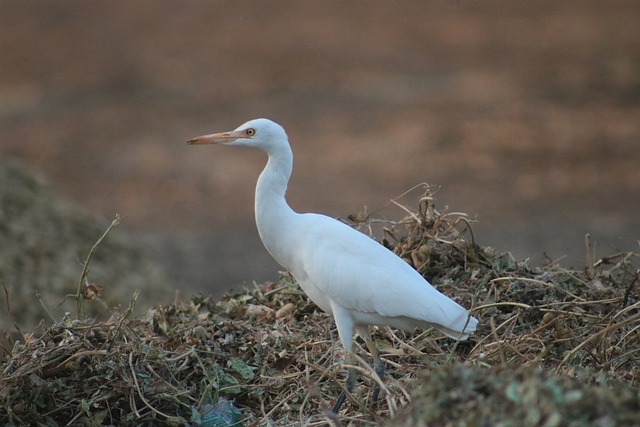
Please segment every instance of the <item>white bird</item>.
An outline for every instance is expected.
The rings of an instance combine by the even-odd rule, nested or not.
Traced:
[[[200,136],[190,140],[187,144],[219,144],[260,149],[268,154],[268,161],[257,182],[255,197],[255,218],[260,237],[267,250],[277,262],[290,272],[313,302],[326,312],[333,315],[339,336],[348,358],[352,357],[352,342],[354,331],[363,338],[374,360],[374,368],[382,380],[384,368],[370,334],[368,325],[385,325],[404,330],[432,327],[451,338],[463,340],[473,333],[478,322],[467,310],[437,290],[407,263],[376,241],[339,221],[323,215],[311,213],[298,214],[286,202],[285,195],[293,164],[293,156],[285,130],[279,125],[267,119],[256,119],[244,123],[233,131]],[[346,388],[350,393],[355,383],[355,371],[349,370]],[[335,403],[333,411],[338,412],[346,397],[344,390]],[[372,396],[374,403],[379,390],[377,386]]]

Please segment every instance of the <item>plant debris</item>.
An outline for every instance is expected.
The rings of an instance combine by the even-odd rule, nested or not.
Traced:
[[[495,367],[488,369],[471,366],[453,365],[437,369],[432,372],[420,374],[417,380],[422,384],[412,395],[412,402],[388,423],[390,427],[412,427],[419,425],[511,426],[515,427],[540,426],[573,426],[577,427],[596,426],[637,425],[640,412],[640,402],[637,389],[616,381],[610,384],[594,384],[575,377],[554,375],[537,368],[527,368]]]
[[[42,336],[23,334],[0,366],[0,419],[4,425],[120,425],[205,425],[212,408],[226,407],[229,425],[260,426],[283,425],[411,425],[418,423],[469,425],[565,425],[565,417],[582,417],[583,425],[611,425],[637,417],[640,370],[640,311],[638,253],[618,253],[589,263],[584,271],[567,270],[554,263],[537,268],[516,260],[508,253],[499,253],[475,243],[470,220],[462,213],[438,213],[427,187],[415,212],[397,203],[409,216],[398,222],[377,220],[365,215],[352,216],[358,227],[383,226],[383,244],[411,264],[437,288],[471,310],[481,323],[470,340],[457,343],[430,330],[407,332],[372,326],[372,335],[388,368],[378,404],[371,408],[367,400],[377,377],[369,366],[370,358],[360,339],[354,344],[359,358],[359,383],[339,416],[329,412],[344,382],[343,354],[333,320],[306,297],[290,275],[283,272],[280,280],[228,295],[219,301],[199,297],[152,309],[145,317],[135,318],[128,312],[115,315],[104,323],[85,318],[63,320],[50,326]],[[588,405],[593,400],[609,403]]]

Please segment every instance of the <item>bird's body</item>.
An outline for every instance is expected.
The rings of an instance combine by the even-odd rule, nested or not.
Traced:
[[[420,327],[424,328],[433,326],[452,338],[459,338],[468,318],[468,312],[463,308],[428,284],[412,267],[371,238],[334,219],[319,214],[294,214],[283,236],[279,236],[278,244],[270,244],[269,233],[259,226],[260,234],[268,251],[281,265],[291,272],[308,296],[322,309],[332,315],[335,310],[344,311],[354,325],[386,325],[405,330]]]
[[[269,155],[268,163],[258,179],[255,200],[255,217],[260,237],[269,253],[285,268],[290,271],[305,292],[322,310],[333,315],[343,347],[350,353],[352,349],[352,334],[357,331],[363,337],[377,359],[377,353],[369,335],[368,325],[386,325],[405,330],[432,326],[451,338],[466,339],[475,329],[477,322],[464,308],[435,289],[407,263],[373,239],[330,217],[311,213],[299,214],[292,210],[286,202],[285,195],[292,169],[293,157],[285,131],[282,127],[266,119],[256,119],[242,125],[232,132],[202,136],[191,140],[191,144],[218,143],[259,148]]]

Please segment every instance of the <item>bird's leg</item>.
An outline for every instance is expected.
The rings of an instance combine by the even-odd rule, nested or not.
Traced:
[[[384,362],[380,359],[378,351],[370,335],[367,337],[365,337],[365,343],[371,354],[374,362],[373,368],[376,373],[379,377],[381,381],[384,381],[385,366]],[[371,405],[375,404],[378,398],[380,390],[380,386],[377,381],[374,386],[371,398]]]
[[[332,410],[333,413],[338,413],[341,407],[345,401],[347,396],[347,393],[351,393],[354,387],[356,380],[356,371],[349,367],[346,382],[346,392],[343,388]],[[348,353],[349,362],[351,365],[351,352]]]
[[[354,363],[354,355],[352,352],[352,336],[354,329],[354,322],[350,312],[346,309],[335,302],[331,300],[331,307],[337,327],[338,333],[346,353],[346,362],[353,367]],[[347,396],[353,390],[356,380],[356,373],[354,369],[350,368],[348,371],[346,382],[346,390],[343,389],[338,398],[332,410],[335,414],[339,411]]]

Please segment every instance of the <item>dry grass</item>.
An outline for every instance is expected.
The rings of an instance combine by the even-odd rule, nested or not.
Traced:
[[[380,221],[361,215],[352,218],[365,227],[382,226],[384,244],[416,268],[441,290],[472,310],[481,323],[470,341],[458,343],[430,331],[403,332],[373,327],[373,335],[389,370],[378,405],[373,409],[365,403],[376,378],[368,364],[370,357],[358,341],[360,381],[339,417],[328,411],[342,387],[344,373],[343,356],[332,319],[310,302],[286,272],[278,283],[266,283],[216,302],[201,297],[153,309],[145,318],[131,318],[128,313],[116,314],[108,322],[92,323],[89,319],[56,321],[41,337],[25,335],[2,363],[0,383],[0,420],[13,425],[187,425],[222,398],[230,399],[241,412],[242,425],[411,425],[428,420],[434,425],[494,425],[496,413],[504,425],[561,425],[564,418],[575,416],[561,408],[580,407],[583,425],[615,425],[638,413],[638,382],[640,378],[640,307],[637,253],[621,253],[599,260],[589,260],[585,271],[568,270],[554,264],[536,268],[474,242],[469,220],[462,214],[436,212],[430,193],[420,198],[416,211],[400,205],[409,215],[399,222]],[[595,398],[609,405],[588,405]]]

